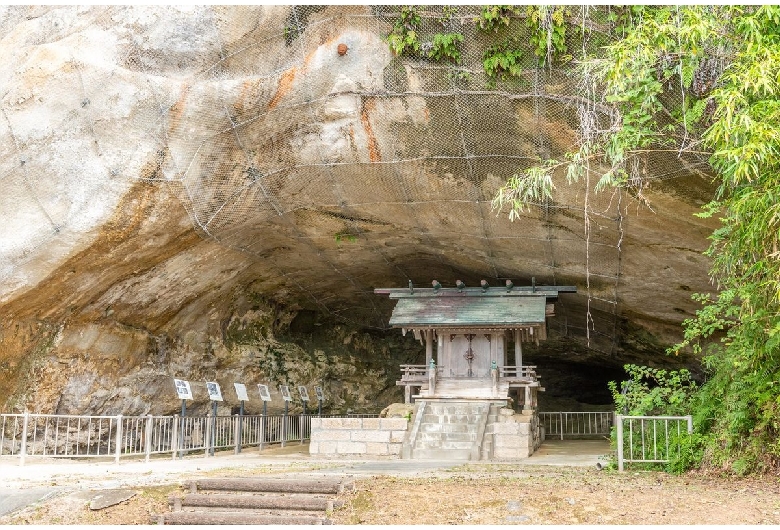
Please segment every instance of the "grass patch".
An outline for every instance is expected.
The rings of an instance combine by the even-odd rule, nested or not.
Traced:
[[[362,524],[368,520],[368,516],[374,512],[375,508],[373,494],[369,491],[362,490],[356,491],[347,493],[348,497],[343,499],[344,505],[335,509],[329,514],[337,524],[350,524],[357,525]]]

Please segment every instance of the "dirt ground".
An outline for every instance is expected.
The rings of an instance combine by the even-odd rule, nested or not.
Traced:
[[[25,508],[15,513],[0,518],[1,525],[116,525],[151,524],[154,515],[168,511],[168,495],[182,490],[178,484],[137,488],[131,488],[139,493],[132,498],[119,504],[100,510],[91,510],[89,506],[90,502],[85,492],[81,492],[49,499],[37,505]]]
[[[780,482],[779,478],[739,479],[698,475],[673,476],[657,472],[619,472],[579,467],[491,465],[467,464],[440,471],[429,477],[367,476],[354,477],[355,491],[340,495],[345,505],[328,515],[335,524],[411,525],[416,524],[483,524],[487,525],[534,524],[780,524]],[[90,510],[86,492],[77,492],[55,497],[0,518],[0,524],[151,524],[153,515],[168,511],[168,495],[181,491],[181,485],[168,483],[160,485],[144,485],[132,488],[139,493],[125,502],[99,511]],[[208,471],[208,476],[236,476],[236,469]],[[272,474],[282,476],[282,469],[274,469]]]
[[[346,505],[332,514],[331,518],[335,524],[481,524],[485,525],[510,524],[612,524],[718,524],[780,524],[780,483],[779,479],[741,480],[690,475],[672,476],[657,472],[634,472],[600,471],[589,468],[525,468],[493,466],[489,473],[480,466],[466,466],[447,477],[424,479],[385,477],[358,482],[356,491],[344,497]]]

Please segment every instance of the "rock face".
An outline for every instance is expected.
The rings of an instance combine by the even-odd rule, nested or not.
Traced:
[[[624,361],[664,363],[663,347],[680,339],[679,323],[696,309],[689,294],[709,289],[703,252],[714,223],[692,217],[713,192],[699,162],[649,156],[640,170],[653,184],[643,190],[652,211],[623,191],[593,194],[586,179],[569,186],[560,174],[554,202],[532,208],[513,223],[491,211],[490,200],[504,180],[539,157],[559,157],[577,141],[579,93],[567,71],[529,69],[523,82],[489,87],[479,64],[486,37],[476,30],[468,6],[450,23],[466,35],[462,67],[393,56],[382,38],[392,28],[393,12],[360,6],[80,7],[0,7],[0,49],[3,53],[0,134],[0,376],[7,410],[71,413],[167,413],[177,410],[172,377],[192,380],[197,396],[193,408],[206,408],[205,381],[220,381],[229,406],[236,406],[232,382],[325,386],[327,408],[377,411],[401,397],[394,385],[399,362],[419,362],[423,350],[413,339],[385,329],[393,303],[372,293],[373,288],[456,281],[527,284],[577,284],[580,293],[562,297],[549,324],[556,346],[540,347],[539,359],[618,368]],[[423,39],[435,32],[436,18],[424,17]]]

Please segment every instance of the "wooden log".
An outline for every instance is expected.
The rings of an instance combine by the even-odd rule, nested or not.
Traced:
[[[277,493],[306,493],[337,494],[343,492],[345,488],[351,485],[345,485],[340,481],[312,479],[278,479],[256,478],[204,478],[189,482],[189,489],[193,493],[199,490],[226,491],[262,492]]]
[[[249,513],[213,512],[189,512],[184,511],[168,513],[156,516],[151,519],[152,524],[205,525],[295,525],[328,524],[328,520],[322,517],[300,516],[296,515],[292,516],[262,515]]]
[[[308,495],[294,496],[265,495],[229,494],[186,494],[183,498],[175,497],[170,498],[174,511],[180,511],[184,507],[212,507],[235,508],[268,509],[305,510],[325,511],[333,508],[333,501],[325,497],[316,497]]]

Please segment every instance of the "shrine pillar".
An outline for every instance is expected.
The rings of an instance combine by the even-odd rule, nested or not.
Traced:
[[[432,358],[433,350],[433,346],[434,334],[433,330],[429,329],[425,331],[425,338],[426,356],[425,363],[428,367]]]
[[[533,410],[532,395],[532,390],[530,386],[525,386],[524,388],[525,394],[524,398],[523,411],[529,411]]]

